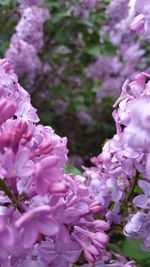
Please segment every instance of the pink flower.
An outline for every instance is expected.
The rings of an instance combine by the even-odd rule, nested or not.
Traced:
[[[38,161],[40,162],[36,163],[35,170],[35,182],[36,190],[38,194],[43,195],[47,193],[49,191],[51,191],[51,186],[53,190],[53,188],[54,184],[61,181],[63,173],[59,165],[59,158],[56,156],[48,156]],[[64,190],[64,185],[61,189],[61,183],[60,186],[60,191],[63,190]],[[59,184],[58,187],[59,189]]]
[[[20,178],[29,177],[33,174],[34,170],[34,164],[30,159],[30,152],[27,148],[23,148],[18,151],[16,155],[12,150],[10,150],[8,149],[6,154],[2,157],[2,167],[3,167],[0,171],[1,175],[4,175],[4,178]]]
[[[139,33],[143,33],[144,31],[144,25],[145,23],[144,16],[145,15],[141,14],[137,16],[136,16],[132,23],[131,24],[131,29]]]
[[[58,238],[55,242],[52,240],[46,241],[48,242],[42,242],[39,249],[40,254],[45,260],[51,264],[51,266],[60,267],[68,267],[70,266],[77,261],[81,253],[81,247],[77,242],[70,240],[69,241],[65,243],[63,242],[59,239]]]
[[[43,206],[37,207],[30,210],[26,212],[15,222],[15,226],[19,229],[20,229],[20,235],[21,241],[24,247],[26,248],[30,248],[36,242],[39,237],[40,233],[41,234],[48,236],[54,236],[58,233],[59,229],[59,227],[56,221],[50,216],[51,209],[48,205],[44,205]]]
[[[149,182],[140,180],[138,183],[140,187],[144,193],[145,194],[141,194],[137,196],[133,199],[133,203],[137,206],[141,208],[149,208],[150,206],[150,184]]]
[[[13,101],[7,100],[1,100],[0,105],[0,124],[1,124],[8,119],[13,117],[16,111],[17,107],[17,106]]]
[[[36,109],[32,107],[32,106],[29,99],[25,99],[27,100],[23,100],[22,102],[20,101],[19,105],[15,114],[19,117],[23,118],[29,121],[31,121],[37,123],[39,120],[39,118],[37,114],[36,113]]]
[[[10,226],[8,226],[6,221],[1,215],[0,217],[0,234],[1,238],[0,247],[2,246],[2,248],[4,248],[6,250],[12,249],[14,244],[15,240],[14,234]]]

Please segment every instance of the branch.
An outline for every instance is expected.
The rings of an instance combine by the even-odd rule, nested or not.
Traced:
[[[129,193],[127,199],[129,201],[131,201],[134,191],[135,188],[137,184],[137,182],[139,178],[139,173],[137,173],[135,177],[132,185],[130,191],[129,189]]]
[[[21,214],[23,211],[22,207],[19,205],[18,200],[12,192],[10,188],[9,188],[5,182],[5,180],[1,179],[0,180],[0,190],[4,192],[12,202],[14,206],[18,209]]]

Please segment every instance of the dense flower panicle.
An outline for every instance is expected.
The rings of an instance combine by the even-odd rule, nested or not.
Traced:
[[[121,256],[116,253],[112,254],[111,256],[111,254],[105,255],[104,260],[99,260],[95,263],[95,267],[136,267],[136,265],[134,261],[129,261],[123,256]],[[93,265],[91,264],[85,264],[80,267],[93,267]],[[113,260],[112,258],[113,256]]]
[[[37,55],[37,51],[34,46],[29,44],[21,39],[16,35],[14,35],[11,41],[10,47],[7,51],[6,53],[6,57],[14,66],[16,72],[19,77],[23,76],[24,74],[28,75],[28,79],[32,82],[34,80],[36,73],[38,73],[41,67],[41,63],[38,56]]]
[[[139,33],[143,33],[148,34],[150,33],[150,2],[147,0],[142,1],[138,0],[136,0],[134,6],[133,10],[134,8],[135,17],[132,23],[131,24],[131,29]]]
[[[142,42],[136,40],[136,36],[129,27],[133,18],[132,14],[130,14],[129,1],[119,0],[114,0],[107,6],[106,11],[106,23],[101,27],[100,32],[100,41],[103,43],[108,36],[114,47],[114,53],[111,55],[102,56],[97,56],[95,61],[88,66],[85,70],[86,76],[92,79],[94,83],[94,87],[93,89],[96,93],[98,103],[105,97],[118,97],[123,82],[128,78],[133,79],[136,74],[141,70],[146,68],[146,58],[144,57],[145,51],[142,47]]]
[[[16,27],[17,37],[26,42],[32,45],[38,50],[43,46],[43,23],[47,20],[49,19],[49,14],[48,10],[35,6],[30,6],[32,7],[25,8],[22,12],[21,14],[22,16],[19,22]]]
[[[139,184],[140,187],[144,193],[145,194],[143,194],[137,196],[133,199],[133,203],[137,206],[142,208],[146,208],[145,209],[150,207],[150,184],[149,182],[140,180],[138,184]]]
[[[97,157],[93,157],[91,161],[94,163],[95,167],[85,168],[85,176],[87,177],[88,181],[89,190],[93,197],[102,204],[104,215],[110,224],[123,222],[125,220],[122,216],[120,202],[122,203],[128,200],[132,197],[133,191],[128,190],[129,186],[133,190],[135,186],[135,182],[139,179],[138,184],[143,192],[135,197],[133,200],[133,207],[136,211],[136,215],[128,209],[128,215],[124,229],[124,234],[133,239],[143,240],[143,250],[150,250],[149,224],[150,225],[149,215],[150,203],[150,161],[149,141],[150,131],[150,86],[149,75],[143,72],[136,75],[135,80],[131,82],[128,78],[123,85],[121,95],[115,102],[113,115],[116,125],[116,133],[113,138],[106,142],[102,149],[102,153]],[[103,266],[111,266],[104,263],[105,262],[99,263]],[[112,266],[122,266],[120,263],[116,263]],[[134,263],[127,263],[127,266],[134,265]],[[125,194],[129,191],[129,195]]]
[[[92,158],[92,161],[96,167],[89,168],[85,168],[85,175],[88,179],[89,190],[93,197],[103,205],[103,212],[109,223],[120,223],[123,219],[120,215],[120,201],[125,201],[127,196],[125,192],[133,182],[138,172],[139,172],[149,181],[145,182],[138,182],[145,194],[136,197],[133,201],[135,205],[141,208],[149,209],[149,193],[148,189],[149,187],[150,167],[149,140],[150,128],[149,124],[150,108],[150,98],[149,75],[145,73],[139,73],[136,77],[135,81],[131,82],[127,79],[124,83],[120,97],[116,101],[114,105],[115,110],[114,110],[113,115],[116,125],[117,133],[108,141],[107,141],[103,147],[102,152],[98,157]],[[111,203],[114,203],[114,207],[110,209]]]
[[[86,73],[87,77],[91,78],[95,81],[96,81],[100,78],[98,77],[107,77],[111,72],[114,75],[118,73],[121,67],[121,63],[119,62],[117,57],[100,56],[97,60],[86,69]]]
[[[72,266],[78,259],[83,252],[86,261],[91,262],[95,262],[99,257],[101,260],[106,251],[106,246],[109,240],[108,236],[105,232],[109,229],[109,223],[99,219],[95,219],[94,216],[103,212],[102,203],[93,197],[87,184],[85,178],[79,175],[75,176],[73,174],[67,175],[65,172],[65,167],[67,160],[67,150],[66,146],[67,140],[56,135],[51,127],[47,127],[40,124],[36,125],[39,119],[34,108],[32,107],[29,94],[21,87],[11,65],[5,59],[0,61],[0,114],[2,118],[0,126],[0,189],[0,200],[1,204],[0,215],[0,231],[1,235],[0,246],[0,263],[2,267],[10,266],[14,267],[37,266],[41,267],[45,266],[68,267]]]
[[[136,34],[131,31],[130,26],[133,16],[130,11],[128,3],[130,1],[112,1],[106,8],[106,13],[108,18],[105,23],[100,30],[100,41],[103,43],[108,36],[110,40],[114,46],[114,53],[110,56],[101,56],[97,57],[95,61],[86,68],[85,72],[87,77],[91,78],[94,83],[93,87],[93,91],[96,92],[96,101],[99,102],[106,97],[115,97],[119,95],[121,86],[124,80],[128,78],[133,79],[135,74],[139,73],[139,69],[146,69],[146,58],[144,57],[145,51],[144,51],[142,42],[138,40]],[[119,19],[122,9],[125,15],[124,18],[122,15]],[[117,12],[116,11],[117,8],[121,10]],[[118,14],[118,20],[115,18]],[[125,5],[124,9],[121,5]]]
[[[21,5],[20,14],[21,12],[21,18],[19,22],[16,27],[16,33],[12,36],[10,46],[6,53],[6,57],[14,66],[15,71],[20,78],[24,75],[27,75],[29,83],[33,83],[36,75],[42,68],[42,64],[38,55],[39,50],[44,46],[43,37],[43,26],[44,22],[50,18],[50,15],[48,10],[38,6],[44,1],[18,1]]]
[[[67,139],[59,137],[52,128],[38,124],[39,120],[36,111],[31,103],[29,94],[21,87],[11,64],[6,60],[0,60],[0,232],[1,236],[0,243],[0,266],[5,267],[71,267],[75,266],[90,267],[135,267],[135,262],[124,258],[116,253],[108,253],[106,249],[109,239],[107,232],[113,224],[120,224],[124,229],[124,234],[130,238],[143,240],[143,249],[150,250],[150,237],[149,233],[150,223],[150,152],[149,148],[150,124],[150,75],[143,73],[137,74],[137,65],[140,61],[144,67],[146,62],[143,58],[144,52],[139,43],[134,43],[135,35],[131,33],[129,27],[133,16],[129,14],[128,1],[118,1],[114,0],[108,6],[106,12],[110,24],[103,28],[103,35],[108,30],[109,37],[117,50],[116,56],[100,56],[91,64],[85,70],[87,77],[92,79],[95,84],[94,90],[99,98],[105,97],[112,87],[111,97],[118,94],[123,80],[129,77],[123,85],[121,95],[115,102],[113,116],[116,126],[116,134],[104,144],[101,154],[91,159],[94,167],[88,168],[84,167],[84,176],[71,174],[66,174],[67,154]],[[31,0],[27,1],[19,0],[20,6],[21,19],[16,28],[16,32],[11,39],[11,44],[6,56],[13,65],[16,73],[20,76],[27,75],[30,82],[34,81],[35,76],[41,68],[42,64],[38,56],[38,51],[43,47],[43,23],[50,18],[49,12],[41,7],[43,0]],[[74,15],[86,20],[99,4],[99,0],[82,0],[77,3],[71,0],[71,11]],[[147,1],[144,0],[144,8],[138,0],[135,5],[138,15],[136,23],[140,32],[149,27]],[[82,125],[92,125],[93,121],[89,112],[77,110],[76,114]],[[133,198],[134,187],[137,180],[142,193]],[[64,56],[71,51],[64,46],[60,46],[57,51]],[[80,87],[82,83],[81,79],[69,76],[70,81]],[[66,109],[66,103],[61,101],[57,103],[63,113]],[[119,11],[123,6],[125,10],[125,17]],[[64,72],[65,67],[58,68],[58,73]],[[136,73],[135,80],[131,82],[129,81]],[[83,35],[79,39],[83,41]],[[127,205],[124,213],[124,205]],[[78,263],[82,257],[82,263]],[[45,71],[50,69],[46,66]],[[129,210],[132,205],[133,211]],[[60,84],[57,79],[56,84]]]
[[[74,16],[76,17],[80,17],[85,20],[89,20],[88,19],[91,11],[95,10],[97,6],[101,1],[102,0],[79,0],[78,2],[76,1],[70,1],[72,2],[71,5],[71,9],[73,13]]]
[[[108,6],[106,12],[106,13],[108,17],[108,18],[112,20],[111,23],[115,23],[120,21],[127,16],[129,7],[129,0],[112,0]]]
[[[44,2],[44,0],[18,0],[18,1],[21,5],[21,6],[25,7],[32,6],[38,6],[39,4],[39,6],[43,4]]]
[[[143,240],[144,242],[142,246],[144,250],[149,250],[150,248],[150,237],[149,233],[150,221],[150,213],[148,212],[147,214],[143,212],[138,211],[136,214],[132,214],[127,223],[125,226],[124,231],[125,235],[133,239]]]

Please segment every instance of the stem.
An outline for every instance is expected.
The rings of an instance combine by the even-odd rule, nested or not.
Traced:
[[[14,195],[3,179],[0,179],[0,190],[4,192],[12,202],[13,204],[19,211],[21,214],[23,211],[23,210],[20,206],[18,202],[18,200]]]
[[[137,184],[137,182],[139,178],[139,173],[137,173],[134,179],[133,183],[131,187],[131,191],[130,189],[129,192],[127,199],[129,201],[131,201],[134,191],[135,187]]]
[[[7,196],[8,196],[10,200],[12,200],[13,203],[16,202],[16,198],[11,191],[9,187],[8,187],[3,179],[0,179],[0,190],[4,191]]]

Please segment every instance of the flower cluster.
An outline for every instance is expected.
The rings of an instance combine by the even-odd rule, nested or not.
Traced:
[[[131,29],[139,33],[144,33],[149,34],[150,32],[150,2],[147,0],[142,1],[138,0],[136,0],[134,4],[133,11],[134,9],[134,14],[135,16],[133,22],[131,24]]]
[[[18,1],[21,5],[21,7],[26,8],[24,7],[33,6],[39,6],[43,4],[44,2],[44,0],[18,0]]]
[[[69,8],[73,16],[82,18],[84,20],[88,20],[91,12],[96,10],[96,9],[101,1],[102,0],[80,0],[76,1],[74,0],[69,1],[63,0],[59,0],[59,4],[64,5],[68,8]]]
[[[43,1],[19,1],[21,5],[20,10],[21,18],[16,27],[16,33],[12,36],[10,46],[6,53],[6,57],[14,66],[15,71],[19,77],[24,76],[22,75],[27,75],[30,83],[33,83],[34,79],[36,75],[40,70],[42,66],[42,64],[38,55],[39,50],[43,47],[43,26],[44,22],[50,18],[49,10],[39,7],[38,4],[42,4]]]
[[[116,253],[112,254],[112,255],[110,254],[106,255],[104,260],[100,260],[95,263],[94,267],[136,267],[134,261],[128,261],[125,257],[121,256]],[[91,264],[86,264],[82,266],[80,267],[93,267],[93,265]],[[112,257],[114,258],[112,261]]]
[[[122,225],[126,224],[124,228],[124,234],[133,239],[144,240],[143,249],[148,250],[150,249],[150,237],[149,233],[150,221],[150,171],[150,143],[149,139],[150,131],[150,76],[144,72],[137,75],[135,80],[131,82],[127,79],[124,83],[120,97],[115,101],[113,115],[116,125],[116,133],[113,138],[106,142],[102,150],[102,153],[97,157],[93,157],[92,160],[96,167],[85,168],[85,175],[88,179],[89,190],[95,199],[101,203],[103,208],[103,214],[110,224],[118,224]],[[137,195],[134,199],[134,190],[138,185],[144,193]],[[123,203],[127,203],[125,208]],[[127,215],[124,210],[126,207]],[[130,210],[131,204],[133,209]],[[111,265],[114,266],[122,266],[120,265]]]
[[[115,52],[111,55],[101,55],[97,57],[95,61],[88,66],[85,71],[86,75],[92,79],[94,83],[94,91],[96,91],[97,99],[99,101],[106,97],[118,97],[120,93],[120,89],[124,81],[128,78],[133,79],[135,75],[139,72],[139,67],[141,70],[146,69],[146,60],[144,56],[145,51],[142,47],[142,43],[138,40],[136,40],[136,36],[130,28],[131,20],[132,22],[133,17],[130,11],[129,5],[129,1],[119,0],[114,0],[106,7],[106,21],[100,30],[100,40],[102,44],[105,39],[109,37],[114,47]]]
[[[11,65],[5,59],[0,61],[0,165],[0,231],[1,235],[0,246],[0,264],[4,267],[8,266],[16,267],[35,266],[39,267],[44,266],[62,266],[70,267],[79,257],[82,252],[87,262],[94,262],[97,258],[102,259],[107,244],[109,239],[105,231],[109,229],[109,224],[101,219],[94,219],[95,214],[101,214],[102,210],[101,203],[95,200],[89,191],[84,177],[78,175],[66,174],[65,169],[67,158],[66,138],[62,138],[55,134],[51,128],[36,123],[40,120],[31,104],[29,95],[20,85]]]
[[[94,61],[86,60],[89,64],[84,68],[87,79],[92,79],[95,86],[94,90],[100,99],[108,95],[113,97],[118,94],[123,80],[129,77],[123,84],[121,95],[116,101],[114,105],[113,117],[115,121],[116,133],[111,139],[105,142],[100,155],[90,160],[95,166],[90,168],[84,167],[84,176],[66,173],[67,159],[67,139],[57,136],[52,128],[38,124],[39,120],[36,111],[32,106],[29,94],[20,86],[16,72],[19,76],[28,75],[30,83],[34,80],[36,73],[43,67],[37,53],[43,46],[43,24],[49,17],[49,12],[41,7],[43,0],[19,0],[21,17],[11,41],[11,45],[6,55],[14,67],[6,60],[0,60],[0,231],[1,235],[0,244],[0,266],[5,267],[80,267],[135,267],[135,262],[111,251],[111,243],[109,253],[106,249],[109,238],[107,233],[109,229],[110,239],[117,233],[116,227],[129,238],[143,240],[142,248],[146,250],[150,249],[150,143],[150,75],[144,72],[137,74],[139,60],[141,64],[140,68],[145,68],[147,62],[143,56],[145,52],[139,41],[135,43],[136,34],[131,31],[130,25],[133,18],[129,10],[129,1],[119,0],[114,0],[108,5],[106,13],[108,24],[103,26],[100,35],[100,42],[110,44],[107,39],[108,34],[115,52],[111,57],[103,53],[98,55]],[[85,34],[79,33],[74,35],[67,31],[67,37],[70,41],[71,46],[59,45],[58,34],[51,43],[54,54],[50,61],[52,65],[45,65],[42,71],[46,73],[48,68],[51,74],[50,78],[45,75],[47,83],[53,75],[52,83],[57,90],[63,80],[62,76],[68,74],[66,79],[74,89],[73,93],[76,99],[78,89],[85,87],[84,79],[78,76],[79,71],[78,67],[83,53],[97,53],[97,48],[86,47]],[[90,15],[93,20],[95,13],[89,13],[97,8],[100,1],[71,1],[69,6],[68,1],[59,0],[61,5],[68,5],[69,12],[63,12],[53,19],[58,21],[62,15],[66,28],[69,22],[64,19],[72,15],[83,18],[78,23],[93,25],[88,22]],[[81,124],[90,128],[95,127],[91,111],[87,109],[81,96],[79,100],[80,104],[72,108]],[[143,6],[136,0],[134,8],[145,16],[143,28],[139,32],[147,31],[149,21],[147,16],[148,8],[147,1],[143,1]],[[70,104],[67,98],[56,97],[55,106],[58,119],[60,114],[65,112]],[[80,166],[84,160],[76,154],[70,158],[70,162]],[[68,63],[69,56],[72,52],[72,46],[76,47],[77,53],[72,59],[72,69]],[[93,34],[95,28],[89,27],[89,36]],[[63,58],[59,65],[58,54]],[[45,81],[41,79],[40,83],[45,87]],[[136,79],[130,81],[134,74]],[[123,6],[124,12],[119,12]],[[53,4],[57,10],[57,4]],[[90,40],[95,39],[94,35]]]

